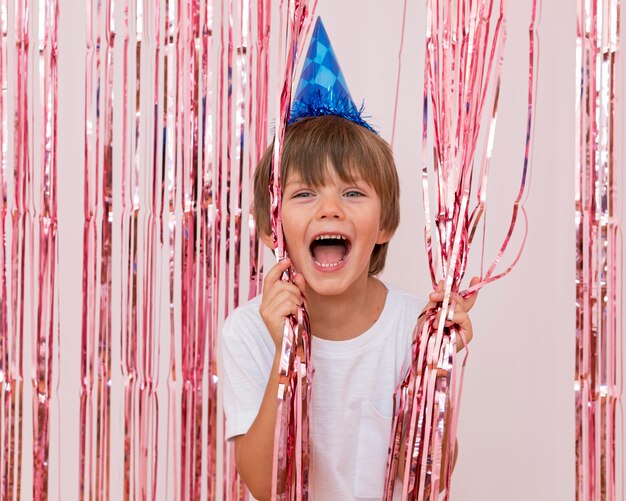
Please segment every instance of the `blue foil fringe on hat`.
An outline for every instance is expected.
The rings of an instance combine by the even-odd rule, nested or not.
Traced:
[[[320,17],[318,17],[314,29],[291,110],[289,124],[303,118],[330,115],[340,116],[358,124],[377,134],[377,132],[370,124],[365,121],[363,113],[365,107],[357,107],[352,99],[345,80],[327,34]]]

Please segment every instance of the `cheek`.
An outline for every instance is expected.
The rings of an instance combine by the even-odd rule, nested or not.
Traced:
[[[303,238],[304,226],[301,219],[298,216],[297,211],[289,210],[283,211],[282,222],[284,235],[287,245],[295,246],[298,242],[302,242]]]
[[[290,216],[286,215],[282,217],[282,225],[285,238],[290,237],[293,241],[293,237],[298,233],[298,225],[294,223],[293,219]]]
[[[366,212],[364,210],[359,216],[358,225],[361,229],[361,234],[369,239],[377,240],[379,236],[380,228],[380,224],[381,216],[380,211],[375,210],[371,210]]]

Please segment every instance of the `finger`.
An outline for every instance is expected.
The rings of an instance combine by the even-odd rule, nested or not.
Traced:
[[[298,288],[293,285],[289,283],[287,287],[282,287],[280,291],[276,295],[272,303],[274,305],[280,307],[280,305],[286,302],[291,302],[296,304],[301,305],[303,301],[303,297]]]
[[[277,319],[277,322],[283,323],[287,316],[297,314],[298,310],[301,305],[301,299],[291,294],[287,297],[283,297],[283,301],[275,306],[276,308],[273,313],[273,317]]]
[[[478,292],[474,292],[465,298],[457,293],[451,293],[451,299],[454,299],[457,303],[464,304],[466,311],[470,309],[474,304],[476,300]],[[429,294],[429,299],[434,302],[442,302],[445,295],[445,291],[437,289]],[[470,283],[470,287],[480,282],[480,277],[473,277]]]
[[[443,287],[444,283],[443,280],[440,280],[437,285],[435,290],[430,293],[429,296],[429,305],[430,307],[434,306],[438,303],[443,299]]]
[[[432,302],[437,303],[441,303],[445,296],[445,291],[435,291],[430,293],[429,298]],[[452,292],[450,295],[450,302],[463,303],[465,300],[460,294]]]
[[[429,298],[430,302],[435,303],[440,302],[440,298],[444,297],[443,296],[443,294],[437,291],[434,291],[429,294]]]
[[[467,321],[469,319],[468,315],[464,312],[460,311],[456,312],[455,312],[451,320],[450,319],[446,319],[446,326],[459,325],[459,326],[464,328]]]
[[[468,311],[473,307],[478,295],[477,291],[470,295],[465,298],[466,310],[467,311]],[[480,277],[476,276],[475,276],[471,279],[470,283],[470,287],[471,287],[475,285],[481,281]]]
[[[288,290],[281,290],[276,296],[274,301],[269,305],[267,307],[263,313],[265,317],[272,319],[272,323],[282,323],[287,316],[291,314],[296,314],[303,300],[299,292],[295,292]]]
[[[264,296],[275,283],[279,281],[281,277],[285,270],[292,264],[289,258],[285,258],[272,267],[270,271],[266,275],[264,279],[264,286],[263,288]]]
[[[306,286],[306,282],[303,275],[300,273],[294,273],[293,278],[295,286],[299,289],[303,296],[305,295]]]
[[[267,295],[264,295],[264,302],[269,305],[271,304],[278,303],[285,300],[285,296],[280,297],[285,293],[290,293],[299,298],[301,298],[302,294],[298,287],[290,282],[282,281],[277,281],[274,285],[267,293]]]
[[[431,294],[443,294],[443,293],[445,290],[445,283],[444,279],[440,279],[442,280],[439,280],[434,290]]]

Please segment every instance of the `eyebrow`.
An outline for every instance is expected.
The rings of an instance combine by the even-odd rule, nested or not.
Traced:
[[[308,182],[307,184],[304,180],[297,178],[293,179],[289,179],[285,184],[284,182],[283,188],[294,185],[297,186],[308,186]]]

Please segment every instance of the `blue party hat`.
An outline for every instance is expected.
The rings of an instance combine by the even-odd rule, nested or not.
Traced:
[[[318,17],[314,29],[291,110],[289,125],[301,118],[328,115],[336,115],[352,121],[376,133],[372,126],[363,119],[363,105],[359,109],[352,99],[345,80],[327,34],[320,17]]]

